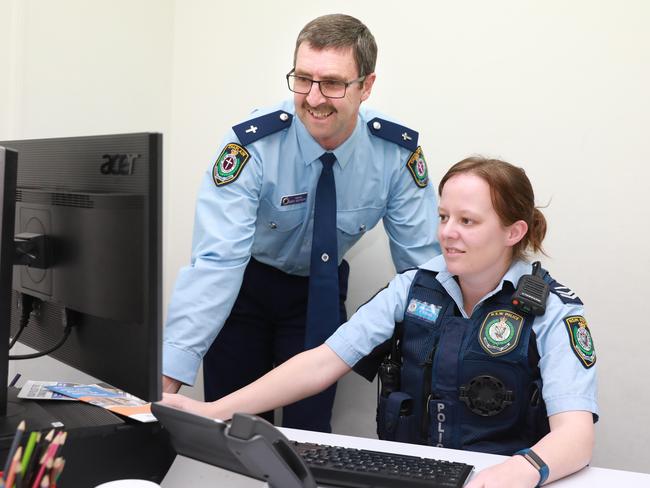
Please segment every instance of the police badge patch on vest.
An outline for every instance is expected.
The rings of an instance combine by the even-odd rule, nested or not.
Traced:
[[[214,182],[218,186],[223,186],[236,180],[250,157],[249,152],[243,147],[235,143],[229,143],[224,148],[214,165],[212,173]]]
[[[438,317],[441,307],[437,305],[429,303],[412,298],[409,303],[406,310],[406,314],[419,318],[428,322],[435,322]]]
[[[520,337],[524,319],[521,315],[507,310],[497,310],[488,313],[481,326],[479,333],[479,342],[483,349],[492,356],[498,356],[506,354],[516,348]]]
[[[591,368],[596,362],[596,355],[593,340],[586,321],[583,316],[567,316],[564,320],[569,335],[572,348],[574,352],[585,368]]]
[[[412,175],[417,186],[423,188],[427,186],[428,182],[428,172],[425,158],[424,157],[421,146],[418,146],[416,150],[412,154],[407,163],[407,166]]]

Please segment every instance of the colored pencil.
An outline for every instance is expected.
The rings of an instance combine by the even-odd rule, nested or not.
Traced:
[[[55,430],[51,429],[46,436],[41,436],[33,451],[26,470],[24,472],[24,484],[27,486],[31,486],[31,482],[35,479],[35,477],[38,472],[39,461],[41,458],[41,454],[47,449],[54,436]]]
[[[12,488],[14,485],[17,470],[20,470],[20,459],[22,455],[22,446],[19,446],[14,455],[10,464],[10,468],[5,474],[5,479],[6,483],[5,483],[7,487]]]
[[[39,484],[40,488],[49,488],[50,486],[50,479],[48,475],[46,474],[43,478],[40,485]]]
[[[53,459],[61,441],[61,436],[63,435],[63,431],[56,434],[54,439],[47,447],[40,460],[40,463],[43,464],[49,459]]]
[[[64,459],[61,457],[57,457],[54,461],[52,470],[51,471],[50,482],[51,488],[55,488],[64,466]]]
[[[22,437],[25,430],[26,424],[23,419],[19,424],[17,428],[10,448],[8,453],[3,472],[4,474],[5,481],[9,470],[15,453],[20,443]]]
[[[23,470],[21,465],[19,465],[16,471],[15,483],[13,488],[23,488],[24,474]]]
[[[30,459],[38,441],[40,441],[41,433],[37,431],[34,431],[30,433],[25,449],[23,457],[21,463],[21,470],[24,474],[27,467]]]
[[[48,480],[45,486],[49,486],[49,478],[46,473],[48,471],[52,468],[53,463],[52,459],[48,459],[46,462],[41,464],[37,475],[33,484],[32,483],[32,488],[38,488],[44,486],[42,483],[46,477],[47,481]]]
[[[56,435],[53,441],[46,447],[45,452],[42,456],[40,460],[40,467],[37,475],[33,484],[33,488],[37,488],[40,486],[38,484],[42,479],[46,472],[49,472],[53,465],[53,461],[54,457],[63,438],[64,434],[61,430]]]

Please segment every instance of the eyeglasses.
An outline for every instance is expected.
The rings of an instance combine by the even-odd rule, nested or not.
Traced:
[[[311,90],[313,83],[318,84],[321,94],[328,98],[345,98],[347,87],[355,83],[362,82],[366,77],[365,75],[353,80],[347,82],[336,80],[322,80],[318,81],[306,77],[294,75],[294,69],[292,69],[286,76],[288,87],[290,91],[300,94],[308,94]]]

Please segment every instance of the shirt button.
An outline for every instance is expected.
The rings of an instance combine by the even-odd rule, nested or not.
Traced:
[[[281,113],[279,116],[280,120],[285,121],[287,121],[289,117],[288,118],[288,114],[284,113]]]
[[[373,122],[373,127],[375,130],[379,130],[381,127],[381,123],[377,121]]]
[[[271,229],[275,229],[277,228],[277,224],[275,222],[271,221],[272,222],[268,222],[270,223],[268,224]]]
[[[324,262],[328,262],[329,260],[329,255],[327,253],[323,253],[321,256],[321,260]]]
[[[366,226],[365,224],[361,224],[359,228],[360,233],[361,232],[364,232],[366,230]]]

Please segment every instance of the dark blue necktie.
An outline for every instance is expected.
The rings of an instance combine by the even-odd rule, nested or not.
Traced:
[[[325,153],[320,158],[323,165],[322,171],[317,184],[314,211],[313,234],[310,265],[309,292],[305,341],[306,349],[315,347],[323,343],[339,325],[338,249],[337,243],[336,208],[336,191],[333,170],[333,165],[336,159],[333,153]]]

